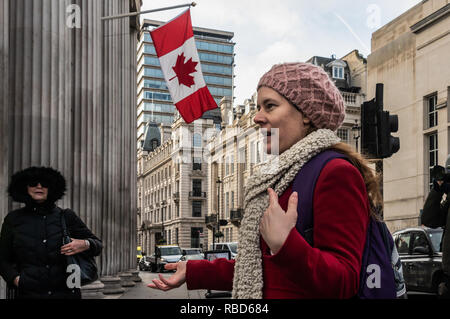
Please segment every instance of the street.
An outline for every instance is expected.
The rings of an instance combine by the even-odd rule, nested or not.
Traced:
[[[138,275],[142,278],[142,282],[136,283],[136,286],[129,289],[122,294],[118,299],[205,299],[206,290],[188,290],[185,284],[178,288],[165,292],[147,287],[148,284],[152,282],[152,278],[153,279],[158,277],[158,273],[153,273],[149,271],[140,271]],[[169,272],[162,274],[166,277],[168,277],[173,273]]]

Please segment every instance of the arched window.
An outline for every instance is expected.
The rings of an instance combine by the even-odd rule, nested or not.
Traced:
[[[193,136],[193,147],[202,147],[202,138],[201,134],[197,133],[196,132]]]

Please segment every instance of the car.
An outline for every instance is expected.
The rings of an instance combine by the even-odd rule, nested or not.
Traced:
[[[434,229],[421,226],[400,230],[393,233],[394,241],[402,263],[403,273],[407,291],[438,294],[439,285],[443,277],[441,240],[442,242],[443,228],[438,228]]]
[[[138,265],[140,271],[146,271],[151,270],[151,260],[149,256],[144,256],[140,258]]]
[[[164,272],[165,270],[164,266],[168,263],[175,263],[181,260],[182,254],[180,247],[176,245],[157,245],[156,248],[156,252],[149,256],[150,264],[150,270],[153,272]]]
[[[181,258],[182,261],[193,260],[200,260],[204,259],[204,254],[201,248],[182,248],[182,254],[183,255]]]
[[[211,249],[214,250],[226,250],[230,251],[231,255],[231,259],[235,259],[237,252],[238,243],[236,242],[226,242],[224,243],[219,243],[211,244]]]

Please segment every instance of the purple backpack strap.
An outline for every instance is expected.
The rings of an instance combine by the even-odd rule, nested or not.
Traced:
[[[363,299],[388,299],[395,298],[396,292],[396,283],[394,279],[394,272],[391,263],[391,258],[393,243],[392,237],[389,232],[385,224],[374,219],[370,218],[366,236],[366,241],[363,253],[361,266],[359,291],[355,297]],[[299,198],[297,209],[298,217],[296,225],[296,229],[309,244],[313,247],[313,200],[316,183],[324,166],[331,160],[336,158],[340,158],[348,160],[346,156],[335,151],[327,150],[317,155],[307,162],[297,174],[293,183],[292,190],[298,192]]]
[[[331,150],[326,150],[309,160],[297,174],[293,182],[292,191],[296,191],[298,193],[299,197],[297,209],[298,215],[296,226],[297,231],[301,234],[310,245],[313,246],[313,203],[314,191],[317,180],[324,166],[331,160],[337,158],[347,159],[345,155]]]

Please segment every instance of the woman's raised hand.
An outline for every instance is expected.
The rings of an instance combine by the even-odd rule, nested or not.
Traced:
[[[174,288],[177,288],[184,284],[186,280],[186,261],[179,261],[181,262],[166,264],[165,267],[166,270],[177,270],[173,275],[166,279],[159,273],[159,279],[156,278],[152,280],[153,283],[147,285],[148,287],[161,290],[166,291],[170,290]]]
[[[278,196],[273,189],[269,188],[268,190],[269,198],[269,206],[262,216],[260,224],[260,232],[264,240],[270,248],[272,253],[275,254],[280,250],[287,238],[293,227],[295,227],[297,220],[297,210],[298,196],[297,192],[293,192],[289,198],[288,207],[286,213],[281,207],[278,202]]]

